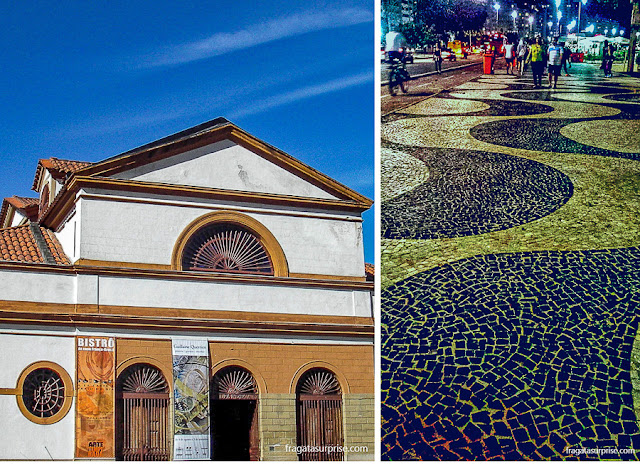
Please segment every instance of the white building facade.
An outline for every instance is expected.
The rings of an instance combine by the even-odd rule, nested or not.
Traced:
[[[0,349],[3,356],[0,378],[0,459],[236,459],[255,460],[372,459],[374,454],[374,398],[372,284],[365,274],[361,214],[371,206],[371,201],[220,118],[98,163],[48,159],[39,162],[33,187],[40,200],[13,197],[3,202],[0,235]]]

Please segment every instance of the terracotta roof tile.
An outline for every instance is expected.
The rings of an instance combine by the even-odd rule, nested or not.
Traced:
[[[366,280],[369,281],[373,281],[375,277],[375,267],[373,264],[369,263],[365,263],[365,270]]]
[[[28,225],[9,228],[0,229],[0,258],[4,261],[12,261],[32,263],[43,263],[44,260],[39,250],[34,237]]]
[[[39,202],[38,198],[23,197],[15,196],[9,197],[4,199],[12,205],[17,209],[24,209],[30,206],[38,206]]]
[[[64,180],[67,174],[72,174],[95,163],[81,161],[69,160],[63,160],[53,157],[46,159],[40,159],[38,165],[32,188],[33,190],[37,190],[40,179],[43,173],[43,169],[48,169],[53,177],[59,180]]]
[[[29,263],[45,263],[45,260],[37,244],[30,225],[24,225],[22,226],[0,229],[0,260],[5,261]],[[45,228],[39,227],[45,239],[46,244],[55,260],[55,263],[59,265],[66,265],[71,264],[64,253],[61,246],[53,233]]]
[[[50,229],[45,229],[41,227],[42,232],[48,247],[56,262],[56,264],[63,265],[67,265],[71,264],[70,261],[64,252],[60,243],[57,239],[54,233]]]

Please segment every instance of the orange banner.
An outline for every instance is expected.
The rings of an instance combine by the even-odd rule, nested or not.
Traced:
[[[76,427],[76,458],[115,458],[114,450],[115,390],[115,338],[109,337],[96,337],[78,336],[77,341],[77,376]]]

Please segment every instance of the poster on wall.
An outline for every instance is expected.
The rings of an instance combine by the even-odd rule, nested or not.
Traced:
[[[179,339],[172,339],[174,393],[174,460],[195,460],[210,459],[209,390],[209,353],[207,340]]]
[[[114,458],[114,415],[115,393],[115,337],[98,337],[78,336],[76,340],[77,354],[77,383],[76,424],[76,458]]]

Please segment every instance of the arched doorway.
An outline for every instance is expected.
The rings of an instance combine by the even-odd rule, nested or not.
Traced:
[[[212,398],[211,412],[212,426],[212,459],[217,460],[236,461],[259,460],[258,407],[258,387],[252,374],[247,370],[238,366],[229,366],[218,371],[213,377],[211,390]]]
[[[334,373],[326,369],[316,368],[310,370],[302,375],[296,388],[297,398],[297,444],[304,451],[298,455],[299,459],[305,461],[339,461],[344,459],[343,446],[342,389]]]
[[[169,421],[169,413],[170,401],[168,383],[160,370],[148,364],[135,364],[126,369],[117,379],[116,438],[117,460],[170,460],[170,435],[171,425]]]

